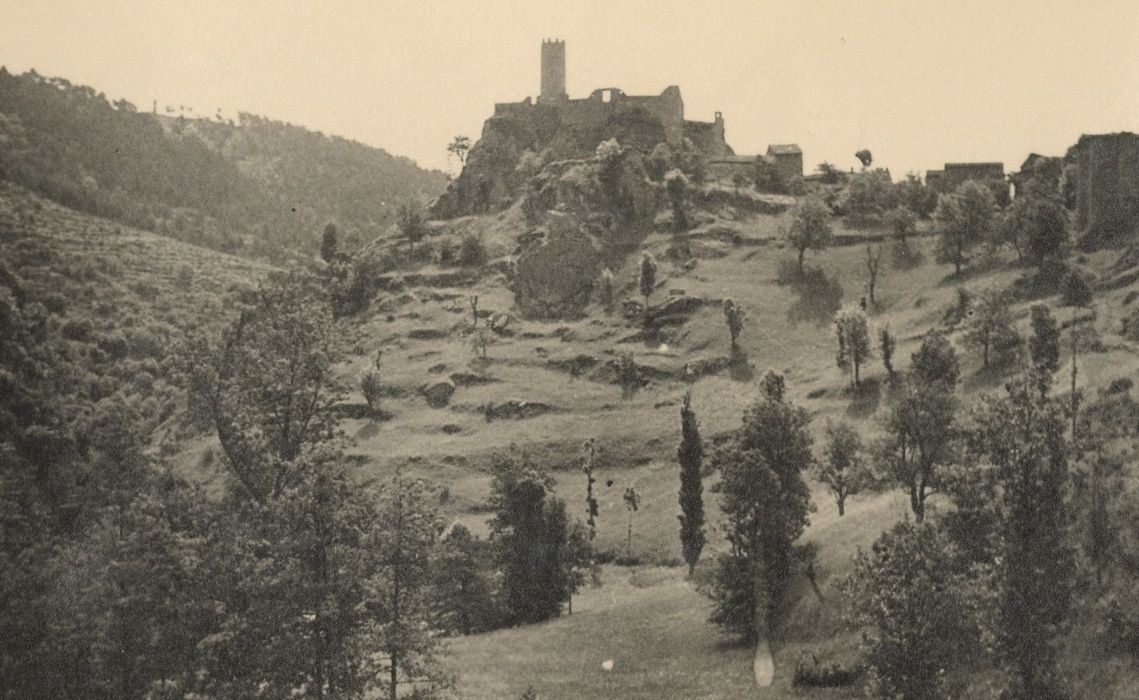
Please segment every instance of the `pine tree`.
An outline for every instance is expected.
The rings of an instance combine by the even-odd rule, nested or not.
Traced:
[[[679,502],[681,512],[678,516],[680,523],[680,534],[683,556],[687,564],[691,575],[700,557],[705,542],[702,473],[703,448],[695,413],[691,407],[691,392],[685,394],[683,405],[680,412],[681,416],[682,437],[678,450],[678,460],[680,464],[680,479]]]

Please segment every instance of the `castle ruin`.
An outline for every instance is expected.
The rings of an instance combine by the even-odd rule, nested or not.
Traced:
[[[666,143],[675,148],[682,147],[685,137],[708,158],[731,155],[732,151],[725,141],[723,116],[718,111],[711,122],[685,120],[684,106],[679,87],[674,85],[666,87],[659,95],[637,96],[629,95],[617,87],[597,88],[586,98],[570,99],[566,91],[566,48],[563,40],[544,40],[541,47],[540,92],[536,101],[529,97],[519,102],[495,103],[495,115],[532,120],[548,128],[552,125],[582,131],[596,130],[623,116],[634,116],[639,111],[660,121]]]

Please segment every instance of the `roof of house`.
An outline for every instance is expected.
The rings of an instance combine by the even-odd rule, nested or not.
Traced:
[[[971,169],[1000,169],[1003,173],[1003,162],[959,162],[957,163],[945,163],[944,170]]]
[[[803,150],[796,144],[776,144],[768,146],[767,153],[770,155],[801,155]]]

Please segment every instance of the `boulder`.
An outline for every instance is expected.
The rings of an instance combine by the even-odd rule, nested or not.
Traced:
[[[562,219],[558,217],[559,222],[555,227],[563,231],[560,235],[549,236],[542,242],[530,247],[522,253],[517,262],[513,286],[516,302],[525,317],[549,319],[581,316],[589,301],[591,293],[600,271],[600,255],[591,238],[577,227],[566,231]]]
[[[491,330],[498,334],[502,334],[506,330],[512,319],[509,313],[497,312],[490,315],[488,321],[488,325]]]
[[[419,390],[430,406],[437,408],[446,407],[455,391],[457,385],[449,379],[443,379],[430,382],[421,386]]]

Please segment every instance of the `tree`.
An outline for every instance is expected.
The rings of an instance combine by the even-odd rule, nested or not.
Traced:
[[[883,213],[895,206],[895,192],[888,172],[883,170],[864,171],[851,175],[840,197],[840,204],[842,212],[849,216],[852,222],[863,224],[877,222]]]
[[[852,370],[853,382],[856,386],[860,384],[860,367],[872,354],[872,349],[867,320],[864,312],[855,307],[847,307],[836,313],[834,321],[837,336],[838,348],[836,355],[836,362],[839,368],[846,370]]]
[[[956,403],[947,384],[936,381],[931,383],[911,383],[906,386],[904,396],[893,405],[886,422],[886,437],[879,443],[877,459],[885,477],[903,487],[908,493],[912,510],[918,522],[922,522],[925,514],[925,502],[929,495],[943,489],[946,477],[944,467],[952,461],[954,443],[957,433],[955,424]]]
[[[855,153],[855,157],[859,160],[863,169],[869,168],[873,161],[872,152],[868,149],[862,149]]]
[[[896,337],[891,333],[888,325],[883,325],[879,330],[879,350],[883,363],[885,369],[887,370],[888,376],[891,380],[895,377],[895,371],[892,361],[894,351],[896,347]]]
[[[1051,198],[1035,198],[1029,197],[1025,236],[1025,246],[1027,257],[1033,264],[1039,265],[1050,260],[1059,260],[1063,258],[1068,244],[1068,216],[1060,202]]]
[[[1014,322],[1006,293],[1000,290],[990,288],[982,291],[974,297],[971,306],[965,342],[970,346],[982,349],[983,367],[988,368],[992,351],[1002,356],[1019,345],[1020,339],[1014,327]]]
[[[911,371],[922,384],[941,383],[951,391],[955,388],[960,374],[959,363],[952,342],[938,330],[930,330],[923,338],[922,344],[917,352],[911,355]]]
[[[330,222],[326,226],[323,232],[320,253],[323,260],[327,263],[332,263],[336,256],[338,248],[338,238],[336,225]]]
[[[642,256],[640,266],[639,287],[641,295],[645,298],[644,313],[644,321],[647,325],[649,304],[649,299],[656,285],[657,264],[653,256],[646,250]]]
[[[822,199],[814,196],[809,196],[800,200],[791,211],[791,221],[786,231],[786,236],[790,244],[798,253],[798,271],[801,276],[804,271],[804,257],[807,250],[821,251],[830,246],[833,238],[829,221],[830,210]]]
[[[464,167],[469,152],[472,146],[471,138],[457,134],[447,146],[448,159],[453,156],[459,160],[460,168]]]
[[[875,692],[884,697],[920,700],[941,696],[945,672],[968,659],[968,651],[980,643],[978,624],[971,618],[969,603],[962,594],[954,568],[954,553],[952,547],[933,525],[903,521],[884,532],[874,543],[870,552],[859,552],[852,574],[840,584],[849,605],[848,623],[863,631],[862,638]]]
[[[678,169],[673,169],[664,176],[666,189],[672,209],[673,222],[674,230],[679,232],[686,231],[688,227],[686,208],[686,199],[689,182],[688,177]]]
[[[973,439],[975,450],[992,464],[999,487],[998,518],[1000,539],[997,577],[999,584],[996,624],[1000,655],[1013,675],[1012,696],[1024,698],[1061,698],[1056,663],[1058,638],[1068,617],[1075,576],[1075,558],[1067,538],[1068,517],[1065,494],[1068,478],[1068,446],[1064,438],[1064,418],[1057,404],[1037,392],[1037,380],[1027,373],[1006,385],[1007,399],[987,399],[978,411],[977,432]]]
[[[955,273],[960,274],[961,266],[968,261],[968,252],[975,245],[986,239],[995,223],[997,204],[990,188],[973,180],[966,180],[951,194],[941,196],[934,216],[938,223],[939,238],[938,251],[938,262],[952,262],[955,266]]]
[[[1037,368],[1046,372],[1050,375],[1058,371],[1060,358],[1060,332],[1057,322],[1046,305],[1036,304],[1031,307],[1031,324],[1033,335],[1029,342],[1029,347],[1033,365]]]
[[[497,611],[487,565],[490,555],[487,545],[461,524],[454,524],[446,531],[435,550],[432,562],[431,593],[434,618],[442,631],[465,635],[492,629],[497,622],[496,615]]]
[[[599,513],[598,502],[594,495],[593,486],[596,481],[594,477],[595,462],[598,447],[596,438],[591,438],[584,443],[585,456],[583,470],[586,476],[586,506],[588,533],[588,537],[591,542],[596,536],[596,520]]]
[[[570,592],[565,562],[568,531],[564,503],[551,496],[552,481],[542,473],[524,456],[507,455],[495,458],[490,504],[494,516],[490,522],[492,540],[497,546],[498,558],[503,575],[503,596],[510,624],[538,622],[559,615],[562,603],[568,599]]]
[[[761,390],[764,397],[777,402],[783,402],[786,391],[786,384],[784,375],[776,370],[768,369],[764,374],[760,381]]]
[[[1071,269],[1064,277],[1061,284],[1061,302],[1067,306],[1087,307],[1091,305],[1094,298],[1092,289],[1085,276],[1076,269]]]
[[[678,460],[680,465],[679,514],[682,549],[684,559],[688,566],[690,577],[699,559],[705,542],[702,473],[703,447],[695,413],[691,407],[691,393],[687,392],[680,412],[681,418],[682,437],[678,450]]]
[[[730,298],[726,298],[723,302],[723,310],[730,337],[730,344],[732,355],[735,356],[738,351],[738,339],[739,335],[742,330],[744,321],[746,317],[746,311],[742,306],[737,304]]]
[[[817,465],[816,473],[819,479],[834,495],[840,517],[844,515],[846,498],[859,492],[865,479],[863,462],[861,456],[862,445],[858,433],[848,424],[843,422],[835,423],[828,423],[826,430],[827,443],[824,447],[824,460]]]
[[[916,233],[917,216],[907,205],[900,205],[887,211],[884,217],[884,222],[898,243],[903,246],[908,245],[908,238]]]
[[[868,272],[867,287],[869,303],[873,307],[877,307],[877,302],[875,294],[880,268],[881,256],[881,246],[873,247],[869,244],[866,245],[866,263]]]
[[[409,246],[409,252],[413,253],[415,244],[423,239],[427,231],[422,213],[417,206],[411,203],[405,203],[400,206],[397,222],[400,233],[407,239]]]
[[[373,366],[365,371],[360,378],[360,388],[367,404],[369,413],[374,417],[380,414],[380,405],[383,389],[380,372],[381,366],[382,350],[378,350],[373,362]]]
[[[598,295],[600,303],[607,312],[612,309],[615,296],[615,280],[612,271],[607,267],[602,269],[599,279]]]
[[[937,193],[927,184],[923,183],[919,174],[912,172],[906,174],[906,178],[894,185],[896,197],[901,206],[906,207],[919,218],[928,218],[936,208],[937,200]]]
[[[632,558],[631,547],[632,539],[633,514],[639,509],[641,499],[634,487],[630,486],[624,491],[623,498],[628,514],[627,549],[626,556],[631,562]]]
[[[816,170],[819,175],[819,181],[825,184],[835,185],[843,182],[845,174],[832,164],[828,162],[822,162],[817,165]]]
[[[378,559],[378,572],[369,582],[369,602],[379,650],[384,658],[377,662],[383,679],[380,686],[391,700],[398,700],[401,685],[410,685],[419,697],[429,697],[448,686],[448,680],[435,664],[439,643],[430,625],[431,611],[426,582],[430,580],[431,553],[438,525],[436,513],[428,506],[428,491],[421,481],[404,482],[398,474],[381,492],[375,527],[375,549]]]
[[[258,294],[254,305],[242,311],[236,321],[224,332],[216,350],[202,337],[191,343],[184,361],[191,379],[190,396],[192,411],[215,429],[226,458],[226,467],[249,495],[260,501],[282,492],[295,476],[290,468],[306,444],[321,442],[334,435],[332,407],[344,394],[330,370],[340,357],[330,302],[321,282],[310,275],[293,272],[275,277]]]
[[[748,408],[741,428],[733,441],[713,455],[713,463],[723,476],[714,489],[722,494],[721,507],[728,521],[725,526],[731,550],[719,556],[714,584],[705,592],[713,599],[714,610],[711,620],[753,643],[761,634],[773,632],[781,623],[786,593],[792,571],[794,542],[806,527],[811,506],[810,495],[802,474],[812,464],[811,437],[807,428],[810,418],[806,411],[767,396]]]

